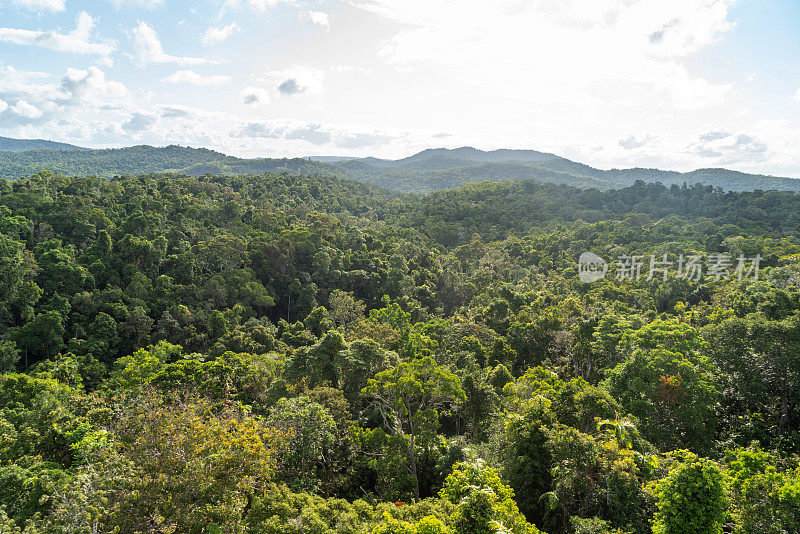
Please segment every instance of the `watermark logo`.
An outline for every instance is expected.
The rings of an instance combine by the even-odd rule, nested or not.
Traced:
[[[580,280],[585,283],[591,283],[601,279],[607,274],[609,267],[608,263],[602,258],[591,252],[583,252],[578,261],[578,271]]]
[[[716,281],[734,279],[741,281],[747,278],[757,281],[759,276],[761,255],[750,258],[741,255],[737,258],[728,254],[691,255],[685,256],[681,254],[673,260],[666,253],[662,256],[649,255],[649,263],[645,255],[620,255],[613,264],[613,275],[617,281],[638,280],[645,276],[648,281],[658,277],[666,282],[669,276],[694,282],[700,282],[703,278]],[[604,278],[610,269],[609,263],[599,256],[591,252],[583,252],[578,261],[578,272],[580,280],[585,283],[591,283]]]

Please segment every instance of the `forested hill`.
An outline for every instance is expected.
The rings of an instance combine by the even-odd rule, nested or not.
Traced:
[[[0,152],[0,178],[11,179],[24,177],[46,170],[69,176],[92,176],[111,177],[119,175],[135,175],[160,172],[171,172],[197,176],[208,173],[217,175],[256,174],[285,171],[297,174],[322,174],[333,175],[336,170],[324,164],[302,159],[244,159],[231,157],[216,151],[177,146],[157,147],[140,145],[126,148],[93,150],[59,150],[45,149],[20,152]]]
[[[602,170],[550,154],[529,150],[505,150],[483,151],[468,147],[450,150],[444,149],[427,150],[410,157],[398,160],[383,160],[372,158],[333,161],[336,166],[347,171],[350,177],[394,189],[424,193],[455,187],[484,179],[495,181],[531,179],[554,183],[560,183],[586,188],[608,189],[629,186],[638,180],[669,185],[701,183],[731,191],[766,190],[800,191],[800,180],[744,173],[722,169],[703,169],[685,173],[642,168]]]
[[[389,189],[423,194],[487,180],[495,182],[529,180],[605,190],[629,186],[639,180],[650,183],[660,182],[666,185],[702,183],[730,191],[767,190],[800,191],[800,180],[743,173],[722,169],[703,169],[685,173],[652,169],[625,169],[601,170],[551,154],[529,150],[505,150],[483,151],[467,147],[456,149],[430,149],[400,160],[365,158],[318,157],[286,159],[255,158],[246,159],[229,156],[212,150],[176,146],[154,147],[144,145],[117,149],[85,150],[65,145],[56,149],[46,148],[13,152],[0,150],[0,178],[13,179],[29,176],[43,170],[49,170],[69,176],[112,176],[162,172],[178,173],[193,176],[210,175],[237,175],[287,172],[297,174],[344,177],[374,184]],[[29,146],[25,140],[8,140],[6,146]]]
[[[80,147],[70,144],[38,139],[20,139],[0,137],[0,152],[7,151],[16,152],[40,149],[73,150],[87,150]]]

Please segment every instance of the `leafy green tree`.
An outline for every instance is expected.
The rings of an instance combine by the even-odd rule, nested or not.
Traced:
[[[610,392],[619,399],[624,409],[639,419],[642,435],[660,448],[669,450],[678,447],[689,447],[698,451],[708,451],[712,448],[717,422],[716,409],[720,396],[716,370],[710,359],[699,351],[699,332],[685,324],[656,321],[633,333],[630,339],[634,349],[626,361],[609,371],[607,382]]]
[[[306,380],[311,388],[320,385],[326,385],[334,387],[340,387],[344,372],[343,367],[346,361],[340,353],[348,348],[343,337],[337,330],[330,330],[316,343],[310,347],[302,347],[296,350],[288,367],[286,373],[287,378],[295,381]]]
[[[182,354],[182,347],[161,341],[148,349],[140,349],[131,355],[121,358],[116,361],[108,379],[108,386],[113,389],[126,389],[139,387],[151,383],[160,373],[168,361],[177,360]]]
[[[409,362],[404,362],[391,369],[378,373],[374,379],[370,379],[361,394],[372,399],[382,418],[384,426],[393,435],[408,436],[407,454],[409,471],[415,483],[414,492],[416,499],[420,497],[419,478],[416,451],[418,447],[427,448],[433,443],[439,426],[439,416],[450,410],[466,398],[457,376],[438,365],[432,358],[427,357]]]
[[[32,321],[25,324],[16,334],[16,342],[23,354],[23,358],[26,368],[31,364],[41,360],[54,357],[64,346],[64,318],[56,311],[50,311],[36,315]]]
[[[351,405],[356,405],[362,390],[367,384],[369,379],[374,377],[380,372],[387,370],[397,362],[398,354],[383,349],[375,340],[369,339],[357,340],[350,344],[348,350],[339,355],[344,359],[343,365],[344,369],[341,385],[342,392]]]
[[[721,534],[727,504],[725,494],[725,483],[723,473],[717,464],[712,461],[703,459],[687,452],[683,452],[677,455],[678,460],[665,478],[652,483],[651,489],[656,498],[657,511],[653,521],[653,534]]]
[[[501,458],[503,463],[503,474],[516,493],[520,510],[532,521],[542,524],[549,511],[549,506],[544,495],[550,491],[552,483],[551,468],[552,464],[551,453],[547,446],[548,437],[545,425],[555,422],[554,416],[549,409],[549,402],[541,398],[541,404],[531,406],[523,416],[510,414],[506,416],[504,440],[502,444]]]
[[[149,393],[130,409],[112,427],[113,436],[122,446],[123,455],[135,465],[132,477],[119,482],[112,500],[114,504],[104,522],[104,528],[126,532],[139,532],[156,529],[167,530],[177,533],[190,533],[212,528],[212,524],[230,531],[241,531],[250,501],[264,489],[274,474],[276,455],[284,436],[266,427],[257,419],[244,417],[230,410],[215,413],[207,401],[194,397],[183,400],[167,398]]]
[[[315,491],[321,482],[329,492],[337,425],[325,407],[305,397],[298,397],[289,399],[280,399],[274,407],[266,420],[266,424],[288,436],[285,453],[278,459],[277,470],[283,479],[299,489],[310,491]]]
[[[485,441],[488,434],[488,429],[499,416],[500,399],[494,388],[488,383],[486,375],[482,370],[474,370],[463,378],[462,384],[465,394],[465,400],[459,407],[457,414],[465,423],[466,431],[471,437],[473,441]]]
[[[614,439],[598,439],[591,435],[582,433],[573,428],[557,424],[547,429],[547,448],[550,453],[552,465],[551,472],[555,489],[547,495],[553,517],[562,529],[567,527],[569,517],[598,517],[609,521],[611,525],[636,532],[644,531],[647,526],[647,507],[642,485],[644,481],[640,476],[640,456]]]
[[[8,340],[2,340],[0,343],[0,371],[5,372],[14,370],[20,358],[20,352],[14,341]]]
[[[147,345],[150,339],[150,335],[154,322],[149,316],[143,306],[136,306],[130,312],[126,320],[120,325],[119,332],[123,342],[123,350],[131,352]]]
[[[758,448],[731,450],[727,464],[728,490],[736,532],[750,534],[760,533],[773,534],[797,531],[800,527],[800,468],[796,466],[781,466],[781,461],[776,457]]]
[[[448,476],[440,493],[441,497],[458,506],[454,516],[455,530],[456,534],[493,534],[499,532],[510,532],[516,534],[536,534],[540,532],[536,527],[526,522],[524,516],[520,513],[514,500],[514,491],[504,483],[493,469],[486,467],[482,459],[469,463],[460,463],[455,465],[452,473]]]
[[[365,306],[363,302],[355,299],[352,293],[346,292],[339,289],[335,289],[330,294],[328,300],[328,306],[333,320],[336,326],[347,326],[364,318]]]

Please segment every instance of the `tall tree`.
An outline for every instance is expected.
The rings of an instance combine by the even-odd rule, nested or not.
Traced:
[[[444,412],[449,412],[456,405],[465,400],[465,394],[457,376],[440,366],[430,356],[408,362],[404,362],[391,369],[378,373],[374,379],[370,379],[366,387],[362,390],[362,395],[372,399],[382,418],[385,427],[394,435],[406,436],[409,470],[415,482],[415,497],[419,499],[419,478],[416,448],[429,446],[435,437],[439,426],[439,417]]]

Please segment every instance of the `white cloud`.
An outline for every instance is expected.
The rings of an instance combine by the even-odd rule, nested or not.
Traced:
[[[122,124],[122,128],[125,132],[132,133],[138,133],[148,129],[155,125],[157,120],[157,116],[147,113],[136,112],[131,116],[129,120]]]
[[[319,95],[324,93],[325,85],[325,72],[317,68],[306,66],[296,66],[286,69],[278,70],[267,73],[266,80],[275,87],[279,95],[286,96],[290,96],[302,94],[311,95]]]
[[[129,90],[120,82],[107,80],[104,72],[96,66],[91,66],[86,70],[68,68],[62,80],[62,86],[66,92],[70,94],[74,100],[92,100],[97,103],[107,106],[114,102],[129,96]]]
[[[747,170],[800,173],[800,106],[778,107],[794,96],[792,87],[777,96],[768,88],[769,66],[753,80],[750,67],[732,57],[724,70],[714,69],[691,57],[732,34],[731,0],[632,0],[344,0],[352,5],[333,11],[327,3],[271,0],[214,0],[223,9],[240,9],[235,18],[214,18],[199,27],[202,9],[164,10],[145,23],[133,17],[129,34],[132,58],[138,65],[169,64],[162,74],[131,79],[128,90],[105,69],[87,66],[115,56],[115,43],[102,40],[91,17],[84,15],[79,32],[0,29],[0,41],[93,54],[77,68],[48,74],[24,72],[0,65],[0,128],[50,137],[83,136],[83,144],[128,144],[132,138],[153,144],[183,143],[258,156],[308,153],[309,148],[339,155],[368,154],[391,158],[432,146],[536,148],[601,167],[654,166],[685,170],[692,167],[730,165]],[[210,86],[228,83],[225,76],[207,75],[202,64],[215,62],[214,44],[235,45],[247,19],[256,19],[263,32],[299,31],[308,40],[290,43],[276,56],[266,57],[257,46],[226,57],[237,62],[226,74],[248,72],[221,90],[213,111],[187,107],[194,90],[169,83]],[[162,0],[104,0],[122,8],[172,5]],[[333,21],[336,28],[361,28],[359,32],[311,31],[311,23],[327,28]],[[292,117],[296,122],[261,122],[266,118]],[[729,43],[721,43],[716,53],[730,51]],[[341,119],[360,126],[340,126]],[[768,121],[770,112],[782,120]]]
[[[330,18],[328,14],[324,12],[316,11],[309,11],[307,15],[310,21],[315,24],[328,28],[330,28]]]
[[[67,128],[84,128],[90,120],[123,111],[132,104],[130,93],[122,83],[107,79],[105,73],[99,67],[91,66],[84,70],[71,68],[67,68],[59,83],[51,83],[53,76],[45,73],[20,71],[10,66],[0,65],[0,100],[5,101],[8,107],[0,116],[0,127],[35,127],[43,130],[39,137],[48,137],[44,132],[53,127],[53,132],[49,137],[63,138]]]
[[[135,58],[138,65],[143,67],[150,63],[176,63],[182,65],[194,65],[206,63],[212,63],[212,61],[205,58],[176,56],[168,54],[163,50],[161,42],[155,30],[145,22],[141,22],[133,29],[131,34],[134,48],[136,52]]]
[[[332,134],[324,129],[318,124],[286,125],[274,125],[262,122],[260,123],[248,123],[240,127],[238,131],[232,135],[236,137],[261,138],[267,138],[293,140],[303,140],[315,145],[322,145],[330,143],[332,139]]]
[[[109,0],[111,4],[118,8],[125,7],[138,7],[148,9],[154,9],[164,4],[164,0]]]
[[[702,134],[699,136],[699,140],[704,143],[712,142],[730,137],[732,133],[724,130],[714,130]]]
[[[247,86],[242,90],[240,94],[242,101],[245,105],[259,105],[268,104],[271,100],[269,92],[265,89],[251,86]]]
[[[11,28],[0,28],[0,40],[20,45],[31,46],[38,46],[63,52],[87,55],[94,55],[107,57],[115,50],[114,42],[91,42],[90,38],[96,22],[87,12],[81,12],[76,19],[76,28],[67,34],[61,34],[54,31],[40,31]]]
[[[329,71],[336,73],[348,73],[371,74],[375,71],[373,69],[360,66],[356,66],[343,64],[337,64],[330,67]]]
[[[268,121],[243,123],[231,133],[231,137],[249,139],[274,139],[286,141],[300,141],[319,146],[325,145],[350,149],[359,148],[376,147],[389,142],[396,136],[368,128],[331,125],[324,125],[314,122],[288,121]]]
[[[794,98],[795,101],[800,102],[800,89],[798,89],[795,93],[793,98]]]
[[[643,163],[650,156],[664,166],[685,167],[697,158],[685,151],[687,140],[720,119],[733,120],[745,97],[731,82],[708,79],[689,57],[726,37],[732,28],[728,13],[733,0],[574,0],[555,2],[549,0],[462,2],[455,0],[348,0],[389,30],[378,38],[378,56],[384,66],[396,70],[396,76],[382,75],[402,88],[368,77],[351,82],[350,89],[367,87],[364,106],[380,110],[376,114],[395,127],[415,128],[414,123],[454,134],[447,144],[476,144],[487,148],[503,146],[536,148],[606,167]],[[633,151],[622,146],[632,132],[639,132],[629,146],[649,135],[651,142]],[[351,106],[348,111],[356,121],[366,118]],[[426,140],[417,140],[413,149],[422,148]],[[333,98],[333,84],[325,101]]]
[[[42,115],[42,111],[33,105],[24,100],[19,100],[16,105],[10,107],[10,111],[22,118],[29,119],[39,119]]]
[[[55,12],[65,11],[65,0],[13,0],[14,4],[19,7],[34,10],[47,10]]]
[[[27,96],[34,95],[44,98],[54,98],[59,94],[58,87],[52,84],[42,84],[36,83],[36,79],[42,79],[50,76],[45,73],[39,72],[21,71],[9,65],[4,65],[0,64],[0,96],[13,99],[22,95]]]
[[[160,115],[162,118],[177,119],[184,119],[194,117],[196,113],[195,109],[188,106],[178,105],[165,105],[160,107]]]
[[[640,138],[633,135],[619,141],[618,145],[626,150],[635,150],[640,148],[648,144],[653,138],[649,135],[645,135]]]
[[[227,0],[224,5],[224,9],[236,9],[246,7],[257,13],[262,14],[276,7],[281,3],[293,3],[293,0]]]
[[[175,84],[186,83],[199,86],[209,87],[220,86],[228,83],[232,80],[229,76],[221,75],[202,76],[191,70],[179,70],[174,73],[163,80]]]
[[[243,89],[240,94],[242,101],[245,105],[261,105],[270,103],[276,97],[288,97],[298,95],[305,95],[318,96],[324,93],[324,84],[325,72],[320,69],[304,66],[297,66],[286,69],[270,71],[258,79],[260,86],[248,86]]]
[[[700,157],[712,161],[716,165],[728,165],[735,163],[764,161],[768,157],[769,146],[757,136],[746,133],[735,134],[722,130],[708,132],[699,136],[697,142],[690,145],[688,150]]]
[[[214,46],[223,42],[235,33],[241,31],[241,28],[235,22],[226,26],[218,27],[209,27],[204,33],[201,40],[202,44],[206,46]]]

